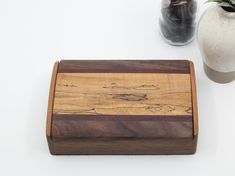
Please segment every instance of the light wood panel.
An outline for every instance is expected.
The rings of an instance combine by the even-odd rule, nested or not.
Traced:
[[[57,78],[53,111],[54,114],[70,114],[93,115],[169,115],[192,115],[191,87],[190,82],[190,74],[178,74],[132,73],[58,73]]]
[[[57,72],[59,63],[58,61],[54,63],[53,69],[51,79],[49,95],[48,104],[47,118],[46,133],[47,137],[50,137],[51,135],[52,118],[53,108],[54,99],[55,89],[56,84]]]
[[[194,136],[197,137],[198,133],[198,113],[197,100],[196,81],[195,76],[194,65],[191,61],[190,63],[190,67],[191,79],[191,83],[192,99],[192,108],[193,116],[194,132]]]

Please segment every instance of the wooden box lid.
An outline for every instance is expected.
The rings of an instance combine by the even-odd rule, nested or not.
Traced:
[[[46,133],[51,154],[193,154],[196,150],[198,132],[197,105],[194,69],[192,61],[164,61],[160,60],[148,61],[87,61],[83,60],[77,61],[67,60],[63,60],[55,63],[52,76],[49,100]]]

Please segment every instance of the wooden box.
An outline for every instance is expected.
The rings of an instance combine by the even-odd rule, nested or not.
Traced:
[[[194,68],[193,63],[189,61],[164,61],[160,60],[148,61],[75,61],[64,60],[55,63],[52,75],[48,109],[46,134],[51,154],[192,154],[196,151],[198,131],[197,108]]]

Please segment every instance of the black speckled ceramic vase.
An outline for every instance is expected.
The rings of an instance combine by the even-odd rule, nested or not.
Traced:
[[[161,15],[160,20],[160,30],[162,35],[166,40],[169,44],[176,45],[185,45],[189,43],[193,40],[194,35],[196,26],[195,22],[197,9],[197,2],[194,0],[163,0],[162,3]]]

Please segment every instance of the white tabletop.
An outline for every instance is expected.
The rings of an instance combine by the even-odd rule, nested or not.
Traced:
[[[0,5],[0,59],[1,63],[0,74],[0,107],[1,111],[0,136],[0,175],[51,176],[84,175],[119,176],[123,175],[148,176],[172,176],[208,176],[235,175],[235,82],[223,85],[212,82],[206,76],[203,70],[201,57],[196,40],[184,47],[174,47],[165,43],[159,34],[158,25],[158,20],[160,12],[160,0],[37,0],[1,0]],[[196,155],[182,156],[53,156],[49,154],[45,134],[45,128],[48,94],[51,72],[54,61],[61,59],[189,59],[194,62],[196,71],[199,109],[199,134],[198,149]],[[203,1],[198,0],[201,7]]]

